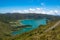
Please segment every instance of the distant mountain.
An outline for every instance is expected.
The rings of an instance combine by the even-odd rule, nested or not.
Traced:
[[[50,20],[53,20],[60,19],[60,16],[56,16],[52,15],[42,14],[30,13],[26,14],[25,12],[25,14],[19,13],[8,13],[4,14],[0,14],[0,21],[4,21],[4,22],[8,21],[6,22],[10,21],[14,21],[22,19],[37,19],[46,18]]]
[[[0,39],[7,38],[10,38],[8,37],[12,38],[12,35],[10,33],[13,31],[19,30],[17,29],[16,28],[16,27],[11,26],[12,25],[8,22],[12,22],[23,19],[40,19],[45,18],[51,20],[50,22],[53,22],[55,20],[60,20],[60,16],[56,16],[43,14],[30,13],[27,14],[17,13],[8,13],[4,14],[0,14]],[[17,27],[18,29],[20,26]],[[26,24],[25,26],[27,26]],[[29,25],[28,24],[28,26],[29,26]],[[24,26],[23,25],[23,27],[24,27]],[[7,40],[8,39],[6,39],[6,40]]]

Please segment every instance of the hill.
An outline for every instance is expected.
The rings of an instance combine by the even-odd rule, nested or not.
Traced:
[[[56,23],[57,21],[60,20],[60,16],[54,16],[54,15],[46,15],[46,14],[36,14],[36,13],[21,14],[21,13],[6,13],[6,14],[0,14],[0,40],[17,40],[17,39],[20,40],[20,35],[22,39],[24,37],[26,36],[26,38],[27,40],[30,40],[30,38],[31,38],[31,40],[33,40],[33,38],[31,38],[32,37],[35,36],[35,34],[37,35],[38,33],[37,31],[42,30],[43,31],[44,29],[42,29],[46,27],[47,30],[48,26],[51,26]],[[19,36],[16,36],[14,37],[10,34],[12,32],[12,30],[14,30],[14,28],[10,24],[9,22],[13,21],[12,22],[18,21],[17,20],[21,20],[21,19],[43,19],[43,18],[49,19],[47,21],[48,22],[48,25],[45,26],[45,27],[44,26],[42,26],[37,29],[31,31],[32,32],[24,33],[25,34],[19,35]],[[27,37],[27,35],[29,35],[29,38]],[[39,33],[43,33],[41,31]],[[34,33],[34,32],[37,32],[37,33]],[[59,31],[59,29],[57,31]],[[41,28],[41,27],[43,27]],[[49,20],[49,21],[48,21]],[[33,35],[32,34],[33,34]],[[32,35],[32,36],[31,35]],[[30,36],[31,36],[31,37]],[[42,37],[43,38],[43,37]],[[16,39],[15,38],[16,38]],[[25,39],[25,38],[24,38]],[[28,39],[27,38],[28,38]],[[22,40],[23,40],[23,39]]]
[[[30,13],[26,14],[16,13],[7,13],[5,14],[0,14],[0,21],[8,22],[9,21],[14,21],[22,19],[37,19],[46,18],[51,20],[55,20],[56,18],[59,19],[60,19],[60,16],[56,16],[52,15],[42,14]]]

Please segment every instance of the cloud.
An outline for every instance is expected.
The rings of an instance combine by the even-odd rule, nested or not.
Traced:
[[[52,10],[51,10],[47,12],[47,14],[54,15],[54,11]]]
[[[16,12],[20,13],[23,11],[20,10],[11,10],[13,11],[9,13],[18,13]]]
[[[13,10],[12,12],[24,13],[32,13],[43,14],[55,15],[59,15],[60,13],[58,10],[48,10],[45,8],[30,8],[26,10]]]
[[[56,10],[55,8],[55,10],[51,9],[41,8],[28,8],[30,9],[20,10],[11,10],[9,11],[8,9],[8,12],[13,13],[32,13],[43,14],[55,15],[60,15],[60,10]],[[6,10],[6,12],[7,12],[7,11]]]
[[[24,10],[24,14],[26,11],[26,13],[30,12],[28,10]]]
[[[47,14],[52,15],[60,15],[60,12],[57,10],[50,10],[46,12]]]

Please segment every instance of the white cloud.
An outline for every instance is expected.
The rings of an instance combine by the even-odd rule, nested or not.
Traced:
[[[47,10],[42,8],[38,8],[32,9],[34,8],[30,8],[26,10],[15,10],[12,12],[24,13],[32,13],[43,14],[55,15],[60,13],[58,10]]]
[[[24,10],[24,13],[28,13],[29,11],[28,10]]]
[[[37,8],[35,9],[40,10],[42,8]]]
[[[54,10],[55,13],[58,13],[58,10]]]
[[[27,10],[30,12],[28,13],[34,13],[35,11],[36,10],[31,8]]]
[[[16,12],[20,13],[22,11],[20,10],[11,10],[13,11],[9,13],[16,13]]]
[[[57,10],[50,10],[46,12],[48,13],[46,14],[53,15],[60,15],[60,12]]]
[[[32,13],[43,14],[55,15],[60,15],[60,10],[56,10],[48,9],[48,10],[45,8],[30,8],[26,10],[12,10],[7,12],[14,13]]]
[[[52,15],[55,13],[53,12],[55,11],[51,10],[46,13]]]
[[[54,10],[54,11],[56,15],[60,15],[60,11],[58,10]]]

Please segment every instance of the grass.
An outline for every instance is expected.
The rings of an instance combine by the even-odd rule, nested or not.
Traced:
[[[44,33],[44,31],[55,24],[58,20],[56,21],[49,21],[48,20],[47,25],[43,25],[39,26],[40,27],[36,29],[29,32],[28,32],[14,36],[10,35],[6,35],[8,34],[12,31],[8,29],[10,28],[8,26],[10,25],[3,23],[0,22],[0,26],[3,26],[1,27],[3,28],[0,27],[1,31],[0,29],[0,40],[60,40],[60,25],[59,25],[55,28],[46,33]],[[41,34],[44,34],[42,37]],[[4,31],[3,29],[4,27]]]
[[[44,26],[42,25],[38,28],[29,32],[25,33],[21,35],[14,36],[14,38],[12,39],[17,40],[57,40],[55,39],[59,40],[60,36],[59,37],[60,33],[58,35],[57,32],[60,32],[60,28],[59,30],[60,26],[59,28],[60,25],[56,26],[58,27],[54,29],[49,31],[50,32],[44,33],[44,31],[56,23],[58,21],[52,21],[54,22],[50,21],[49,21],[47,25]],[[43,36],[39,36],[42,34],[45,34]],[[57,36],[57,37],[56,38],[56,36]]]

